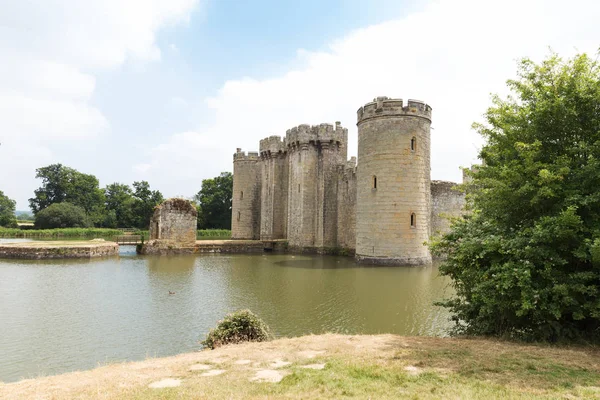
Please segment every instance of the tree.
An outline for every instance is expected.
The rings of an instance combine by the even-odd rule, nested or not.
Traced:
[[[147,229],[151,218],[154,211],[154,207],[162,203],[164,199],[160,191],[152,191],[147,181],[133,182],[134,191],[133,196],[134,197],[133,208],[134,219],[136,227],[143,229]]]
[[[42,178],[42,186],[34,191],[35,197],[29,199],[30,207],[35,215],[42,210],[53,204],[65,202],[81,207],[95,224],[101,224],[104,219],[104,196],[103,192],[99,187],[99,180],[93,175],[85,174],[81,173],[74,169],[58,164],[53,164],[46,167],[36,169],[36,178]]]
[[[60,203],[55,203],[40,211],[36,215],[34,225],[36,229],[73,228],[74,227],[84,228],[92,226],[92,223],[83,208],[66,202],[62,202]]]
[[[600,65],[585,55],[580,55],[567,62],[553,55],[539,65],[525,58],[520,62],[517,79],[507,81],[513,95],[505,99],[495,96],[492,104],[485,115],[487,123],[473,125],[487,142],[479,154],[484,164],[472,173],[472,182],[464,187],[472,213],[469,217],[455,222],[450,232],[432,246],[436,253],[447,257],[440,267],[440,273],[452,277],[457,296],[443,303],[454,312],[458,331],[471,334],[500,335],[551,341],[581,337],[598,339],[600,330]]]
[[[199,226],[199,229],[231,229],[232,192],[233,184],[233,175],[229,172],[223,172],[218,176],[211,179],[203,179],[201,190],[195,195],[195,200],[199,205],[198,209],[199,213],[198,221],[205,226]]]
[[[13,228],[18,227],[15,212],[16,202],[8,197],[0,190],[0,226],[3,227]]]
[[[104,194],[106,201],[105,205],[107,212],[107,216],[105,220],[104,226],[109,227],[132,227],[136,226],[136,222],[133,208],[135,201],[132,190],[128,185],[118,183],[114,183],[106,186],[104,190]]]

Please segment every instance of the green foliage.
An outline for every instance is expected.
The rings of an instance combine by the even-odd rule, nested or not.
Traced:
[[[207,240],[218,239],[222,240],[231,238],[231,231],[223,229],[207,229],[203,230],[197,230],[196,238],[199,240]],[[142,235],[147,241],[149,238],[149,230],[140,230],[133,233],[137,235]]]
[[[46,167],[36,169],[36,178],[42,178],[42,186],[34,191],[35,196],[29,200],[30,206],[33,212],[36,216],[42,210],[53,204],[66,202],[82,208],[94,224],[99,225],[104,221],[104,193],[99,187],[99,181],[94,175],[84,174],[72,168],[67,167],[60,164],[53,164]]]
[[[17,221],[15,213],[16,202],[8,197],[0,190],[0,226],[5,227],[12,228],[17,227]]]
[[[231,230],[223,229],[205,229],[203,230],[198,230],[197,233],[197,238],[202,238],[206,237],[215,238],[230,238],[231,236]]]
[[[271,337],[268,326],[259,318],[255,314],[248,310],[241,310],[227,315],[223,320],[219,321],[215,329],[210,330],[205,340],[200,343],[204,346],[213,349],[220,346],[228,344],[234,344],[244,342],[260,342],[269,340]]]
[[[94,226],[83,208],[66,202],[61,203],[55,203],[42,210],[37,212],[34,225],[36,229],[72,228],[84,228]]]
[[[106,186],[104,190],[105,199],[105,205],[107,212],[103,226],[115,228],[118,227],[135,227],[137,226],[133,208],[135,201],[131,188],[127,184],[114,183]]]
[[[133,195],[134,200],[132,205],[133,225],[140,229],[147,229],[149,226],[150,220],[154,211],[154,207],[162,203],[164,199],[160,191],[152,191],[150,188],[149,183],[145,181],[133,183],[134,190]]]
[[[229,172],[222,172],[218,177],[203,180],[201,190],[196,194],[195,199],[198,204],[198,229],[231,229],[232,190],[233,186],[233,175]]]
[[[487,140],[479,155],[484,164],[471,174],[473,181],[465,187],[472,216],[454,223],[452,231],[433,245],[434,252],[447,257],[440,268],[441,274],[452,277],[457,296],[443,304],[455,313],[458,331],[469,334],[502,335],[538,340],[558,340],[579,338],[598,339],[600,332],[600,65],[584,54],[565,62],[554,55],[540,64],[523,59],[519,66],[518,79],[507,81],[513,95],[503,100],[496,96],[486,114],[487,124],[475,124],[476,129]]]
[[[0,228],[0,237],[3,238],[107,238],[123,234],[124,233],[120,230],[97,228],[74,228],[52,229],[27,229],[29,230],[16,229]]]

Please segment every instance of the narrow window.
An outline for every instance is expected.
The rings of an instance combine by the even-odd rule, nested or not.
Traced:
[[[411,151],[416,151],[416,139],[414,136],[411,140]]]
[[[243,190],[242,192],[241,190],[240,200],[243,200],[244,194]]]
[[[241,216],[241,212],[239,211],[238,210],[237,217],[237,221],[240,221]]]
[[[377,189],[377,177],[374,175],[372,178],[372,189]]]
[[[298,185],[298,193],[302,192],[301,191],[301,187],[299,183]]]
[[[416,215],[413,213],[411,213],[410,218],[410,222],[411,228],[415,228],[416,226]]]

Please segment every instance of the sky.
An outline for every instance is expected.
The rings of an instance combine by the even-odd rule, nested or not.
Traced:
[[[397,0],[306,0],[302,1],[266,0],[0,0],[0,190],[16,201],[18,210],[28,210],[28,199],[41,184],[34,170],[56,162],[99,177],[101,187],[114,182],[127,183],[144,180],[167,197],[191,197],[200,190],[202,180],[232,169],[232,156],[238,146],[246,151],[257,151],[260,138],[281,134],[295,125],[342,122],[349,130],[349,157],[357,153],[356,110],[377,96],[423,100],[433,107],[431,162],[433,179],[460,181],[460,167],[475,163],[483,141],[471,128],[472,122],[481,122],[492,93],[507,95],[506,80],[515,77],[518,59],[527,57],[540,62],[553,51],[566,58],[582,52],[596,54],[600,46],[600,3],[596,0],[439,0],[412,2]]]

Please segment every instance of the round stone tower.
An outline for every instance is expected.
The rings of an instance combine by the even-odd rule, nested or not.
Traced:
[[[232,239],[259,239],[260,235],[260,193],[261,189],[259,155],[255,152],[249,152],[247,156],[239,147],[234,155],[234,166],[232,202]]]
[[[389,265],[420,265],[430,263],[432,259],[428,247],[423,244],[429,239],[430,225],[430,142],[431,107],[420,101],[410,99],[405,107],[401,99],[390,99],[386,97],[379,97],[358,110],[358,149],[356,237],[356,257],[358,262]]]

